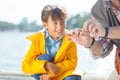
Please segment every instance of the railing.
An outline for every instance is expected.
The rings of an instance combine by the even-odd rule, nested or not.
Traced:
[[[1,72],[3,73],[0,72],[0,80],[33,80],[30,75],[26,75],[21,73],[5,73]],[[82,77],[82,80],[105,80],[105,76],[98,75],[100,76],[96,75],[86,75]]]
[[[0,80],[32,80],[30,76],[28,75],[27,75],[20,73],[5,73],[1,72],[3,73],[0,72]]]
[[[101,75],[84,75],[82,78],[82,80],[105,80],[105,76]]]

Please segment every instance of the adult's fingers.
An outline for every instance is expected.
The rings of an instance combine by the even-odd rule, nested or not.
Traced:
[[[93,23],[89,24],[89,29],[90,33],[93,33],[95,30],[95,25],[96,24]]]
[[[85,22],[83,26],[83,30],[85,31],[89,31],[89,25],[91,22],[91,20],[89,20]]]

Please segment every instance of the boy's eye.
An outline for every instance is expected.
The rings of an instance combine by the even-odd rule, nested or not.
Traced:
[[[65,21],[59,23],[57,22],[53,22],[54,25],[61,24],[59,25],[64,25],[65,23]]]
[[[54,24],[57,24],[57,22],[54,22]]]
[[[53,22],[54,25],[57,25],[57,22]]]
[[[61,24],[65,24],[65,22],[61,22]]]

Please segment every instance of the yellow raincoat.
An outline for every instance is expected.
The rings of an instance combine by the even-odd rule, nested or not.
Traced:
[[[44,31],[45,30],[41,31],[33,35],[27,37],[27,39],[31,40],[32,43],[22,63],[22,69],[24,73],[31,74],[31,75],[34,74],[48,73],[50,76],[50,80],[62,80],[66,77],[73,74],[73,72],[75,69],[77,65],[77,59],[78,61],[77,55],[77,51],[75,43],[72,42],[67,40],[68,36],[66,35],[63,37],[61,46],[60,47],[54,59],[54,60],[53,64],[54,63],[60,68],[60,72],[54,76],[49,72],[46,71],[44,67],[44,66],[47,61],[45,60],[40,60],[36,59],[42,54],[45,54],[46,53],[45,46],[45,38]]]

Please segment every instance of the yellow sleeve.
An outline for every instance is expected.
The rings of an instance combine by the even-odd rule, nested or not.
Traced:
[[[40,55],[39,50],[38,52],[33,44],[30,46],[30,48],[27,53],[22,63],[22,71],[29,74],[43,73],[46,73],[46,71],[44,67],[44,66],[47,61],[45,60],[37,60],[37,59]]]

